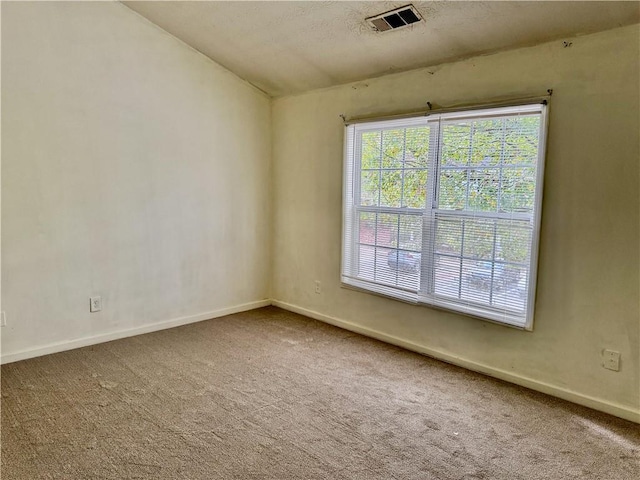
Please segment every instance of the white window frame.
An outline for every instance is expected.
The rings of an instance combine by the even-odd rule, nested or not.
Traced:
[[[375,119],[349,124],[345,126],[343,204],[342,267],[341,281],[343,286],[368,292],[415,304],[420,304],[453,311],[497,323],[526,330],[532,330],[534,315],[544,173],[547,137],[548,107],[546,100],[532,102],[515,105],[430,113],[393,120]],[[507,116],[521,114],[539,114],[540,124],[533,212],[527,215],[476,212],[473,217],[486,215],[488,219],[500,219],[502,214],[507,219],[527,219],[532,228],[526,295],[526,310],[523,314],[517,315],[499,308],[469,304],[463,305],[461,301],[452,301],[435,294],[434,281],[434,265],[435,230],[432,226],[438,213],[436,206],[438,195],[442,149],[442,121],[451,120]],[[364,207],[358,204],[361,169],[361,144],[357,140],[363,131],[389,129],[416,126],[430,126],[430,144],[427,172],[427,197],[424,209],[413,209],[404,207]],[[423,215],[423,227],[419,289],[415,291],[384,285],[359,278],[357,273],[359,249],[357,242],[359,215],[363,211],[383,213]],[[497,264],[493,258],[492,269]]]

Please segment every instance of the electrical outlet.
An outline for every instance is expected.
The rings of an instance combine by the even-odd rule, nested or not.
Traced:
[[[615,371],[620,371],[620,353],[616,351],[608,350],[605,349],[603,352],[603,367],[610,370]]]
[[[0,327],[5,327],[6,325],[6,316],[4,311],[1,311],[0,314]]]
[[[95,296],[97,297],[90,297],[90,312],[98,312],[102,310],[102,301],[100,296]]]
[[[316,294],[320,294],[321,292],[321,282],[318,280],[316,280],[315,283],[315,292]]]

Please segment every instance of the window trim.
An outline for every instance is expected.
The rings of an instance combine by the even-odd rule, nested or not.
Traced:
[[[341,255],[341,283],[343,287],[394,299],[412,304],[424,305],[531,332],[533,326],[538,273],[539,247],[540,243],[544,178],[548,125],[548,96],[517,103],[487,105],[387,117],[369,118],[345,123],[343,166],[342,248]],[[427,164],[427,197],[424,209],[388,207],[389,213],[422,215],[423,220],[422,231],[423,237],[421,254],[433,260],[435,245],[435,230],[432,226],[438,210],[433,208],[439,186],[434,184],[441,178],[440,163],[442,151],[442,122],[451,119],[459,120],[493,116],[502,117],[511,114],[524,113],[528,110],[538,115],[540,120],[533,210],[532,214],[523,214],[532,224],[531,246],[528,267],[528,284],[523,324],[520,315],[510,314],[503,309],[451,301],[436,294],[433,280],[435,265],[433,261],[421,262],[421,279],[417,292],[407,289],[405,295],[402,288],[389,286],[359,278],[355,272],[357,265],[357,254],[348,256],[347,252],[359,252],[356,235],[357,211],[384,212],[387,207],[371,207],[356,205],[360,183],[356,178],[361,172],[361,154],[362,142],[357,142],[357,136],[367,131],[377,131],[383,128],[389,128],[395,123],[405,128],[412,126],[430,125],[430,146]],[[499,218],[500,213],[485,215],[491,219]],[[392,124],[388,127],[379,126],[381,122]],[[510,218],[514,218],[514,214],[506,214]],[[437,122],[437,128],[432,127]]]

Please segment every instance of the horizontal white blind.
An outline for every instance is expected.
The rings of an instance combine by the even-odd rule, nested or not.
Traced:
[[[417,301],[517,326],[530,326],[532,320],[541,198],[545,121],[545,106],[537,104],[359,124],[347,127],[345,143],[344,227],[342,281],[347,284],[407,301]]]
[[[373,125],[363,124],[347,128],[345,175],[345,214],[343,272],[343,282],[385,295],[394,296],[410,301],[416,301],[420,283],[420,268],[423,244],[422,237],[428,167],[429,127],[425,118],[382,122]]]

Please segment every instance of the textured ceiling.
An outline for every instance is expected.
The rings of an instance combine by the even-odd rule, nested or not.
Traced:
[[[151,21],[270,95],[281,96],[416,68],[481,54],[599,31],[640,22],[640,2],[588,1],[584,2],[508,1],[489,2],[471,1],[421,1],[411,2],[422,14],[425,21],[397,31],[378,33],[370,30],[363,19],[409,3],[382,1],[305,1],[299,2],[251,1],[123,1],[126,5]]]

